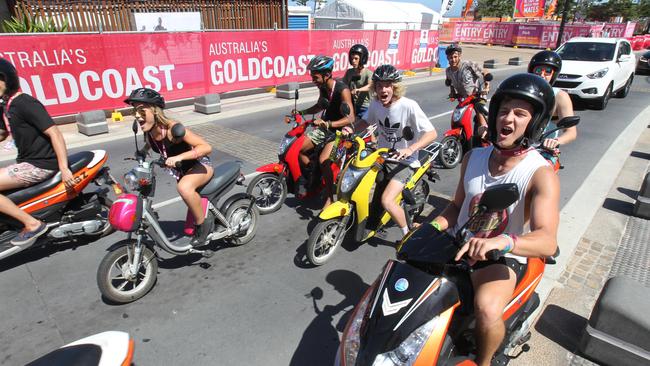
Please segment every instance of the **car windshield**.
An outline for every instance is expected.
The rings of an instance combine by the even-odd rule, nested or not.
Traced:
[[[575,42],[577,43],[567,43],[561,47],[558,51],[563,60],[588,61],[609,61],[613,59],[615,50],[615,44],[605,43]]]

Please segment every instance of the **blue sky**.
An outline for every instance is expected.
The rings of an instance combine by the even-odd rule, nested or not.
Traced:
[[[436,11],[439,11],[441,3],[441,0],[390,0],[397,2],[415,2],[420,3]],[[459,16],[465,4],[466,0],[454,0],[454,4],[450,10],[445,16]],[[308,1],[308,5],[313,6],[313,0]],[[291,0],[289,2],[290,5],[295,5],[295,1]]]

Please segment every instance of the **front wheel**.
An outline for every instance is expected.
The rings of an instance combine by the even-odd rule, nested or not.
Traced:
[[[463,156],[463,149],[462,145],[460,141],[457,137],[453,136],[447,136],[441,141],[440,156],[440,160],[442,164],[445,168],[452,169],[456,167],[461,161]]]
[[[232,228],[236,229],[236,233],[232,236],[226,239],[229,244],[236,246],[243,245],[251,241],[255,237],[259,220],[259,211],[249,198],[242,198],[232,203],[226,213],[226,218]]]
[[[595,108],[598,110],[603,110],[606,108],[609,101],[611,97],[613,87],[611,83],[607,88],[604,94],[595,104]]]
[[[307,258],[313,265],[318,266],[322,265],[328,261],[333,256],[337,249],[342,243],[346,234],[346,229],[344,226],[343,218],[338,218],[319,222],[310,234],[307,244]]]
[[[265,173],[259,175],[252,180],[247,189],[247,194],[252,195],[256,200],[256,205],[261,215],[272,213],[280,209],[286,198],[287,194],[287,188],[286,181],[276,174],[269,173]]]
[[[631,85],[633,81],[634,75],[635,74],[631,74],[623,88],[616,92],[615,96],[618,98],[624,98],[628,95],[631,88]]]
[[[102,295],[108,300],[115,303],[122,304],[138,300],[149,292],[155,284],[157,277],[158,265],[156,257],[154,252],[146,246],[142,246],[142,251],[137,271],[134,269],[135,265],[132,261],[134,256],[135,240],[130,240],[125,244],[110,252],[104,257],[100,263],[97,273],[97,284]]]

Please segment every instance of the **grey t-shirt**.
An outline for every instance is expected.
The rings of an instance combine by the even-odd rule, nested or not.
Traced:
[[[451,80],[452,86],[457,94],[461,97],[466,97],[482,90],[484,83],[482,69],[480,65],[472,61],[463,60],[458,69],[454,71],[449,66],[446,70],[446,77]]]
[[[356,81],[351,81],[352,77],[357,74],[356,69],[351,68],[346,71],[342,81],[351,89],[358,89],[363,87],[367,85],[370,81],[372,76],[372,72],[368,69],[364,68],[359,75],[361,76],[360,80]],[[362,107],[366,107],[364,108],[367,109],[370,101],[369,92],[359,92],[356,96],[352,95],[355,113],[358,113]]]

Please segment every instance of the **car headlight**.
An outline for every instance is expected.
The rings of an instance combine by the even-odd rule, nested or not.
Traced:
[[[132,170],[124,175],[124,182],[129,191],[133,191],[138,189],[139,187],[139,180],[135,173]]]
[[[586,76],[591,79],[598,79],[604,77],[607,73],[609,69],[610,68],[605,68],[589,74],[586,75]]]
[[[368,307],[370,301],[373,288],[369,288],[356,309],[350,320],[347,328],[343,336],[343,340],[342,345],[343,349],[344,365],[354,365],[356,361],[360,347],[360,330],[364,320],[364,316]]]
[[[359,169],[349,166],[345,171],[342,178],[341,183],[340,192],[345,193],[350,192],[354,187],[359,179],[367,172],[369,168]]]
[[[455,122],[456,122],[460,121],[465,111],[468,107],[469,106],[464,106],[466,107],[458,108],[454,109],[452,116],[452,120]]]
[[[378,355],[373,363],[373,366],[411,366],[414,364],[424,345],[431,335],[438,321],[439,317],[438,315],[431,320],[421,326],[412,333],[394,350]]]
[[[283,155],[291,144],[296,140],[296,136],[285,136],[281,142],[278,149],[278,155]]]

